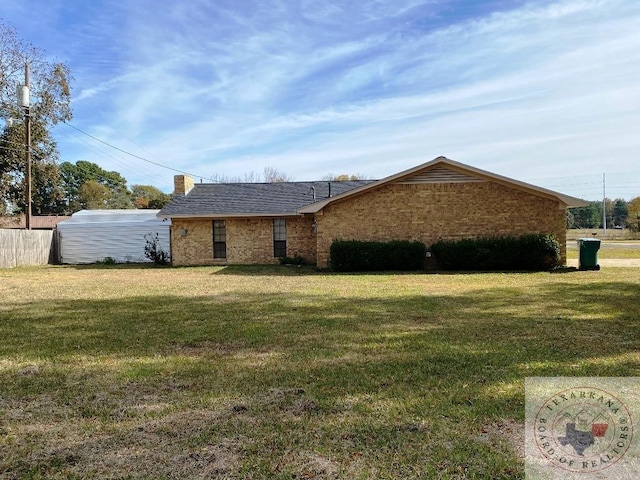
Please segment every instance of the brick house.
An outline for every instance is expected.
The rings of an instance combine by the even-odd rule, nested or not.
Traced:
[[[482,236],[515,235],[538,232],[555,234],[561,244],[562,262],[566,260],[565,212],[568,207],[587,206],[583,200],[514,180],[453,161],[444,157],[440,158],[376,181],[252,183],[224,184],[195,184],[189,176],[179,175],[174,178],[175,191],[172,200],[158,213],[158,217],[171,219],[171,254],[173,265],[256,264],[278,263],[279,257],[300,255],[308,262],[327,268],[331,243],[336,239],[378,240],[417,240],[429,245],[440,239],[457,239]]]

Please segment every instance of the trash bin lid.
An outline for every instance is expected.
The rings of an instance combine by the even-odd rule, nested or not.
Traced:
[[[601,244],[601,240],[600,239],[590,238],[581,238],[577,240],[578,246],[584,246],[584,248],[595,248],[599,249]]]

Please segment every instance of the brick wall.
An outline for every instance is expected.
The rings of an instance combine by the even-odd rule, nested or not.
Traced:
[[[175,266],[193,265],[230,264],[273,264],[278,263],[280,259],[273,257],[273,218],[257,218],[225,219],[226,224],[227,260],[213,259],[213,232],[211,219],[174,219],[172,221],[172,261]],[[315,255],[316,241],[312,229],[313,218],[307,217],[292,217],[286,219],[287,233],[287,256],[302,255],[308,263],[315,263]],[[181,229],[186,229],[188,235],[181,237],[179,233]]]
[[[227,260],[229,264],[268,264],[277,263],[279,260],[273,257],[273,221],[269,218],[253,218],[249,219],[230,219],[226,220],[227,230]]]
[[[467,237],[499,235],[516,235],[535,232],[554,233],[560,242],[563,263],[566,258],[565,246],[566,242],[565,211],[559,208],[558,201],[543,198],[493,182],[475,183],[405,184],[390,184],[362,195],[351,197],[343,201],[328,205],[317,218],[317,263],[319,267],[327,267],[329,259],[329,248],[334,239],[352,239],[386,241],[399,239],[420,241],[429,246],[440,238],[447,239],[457,239]]]
[[[313,230],[313,217],[309,217],[300,217],[287,219],[287,256],[292,257],[297,254],[303,257],[308,264],[316,264],[316,247],[317,243],[315,234]]]
[[[387,241],[397,239],[418,240],[429,245],[441,238],[448,239],[496,235],[517,235],[534,232],[555,233],[560,243],[563,263],[566,258],[565,210],[559,208],[558,201],[543,198],[493,182],[476,183],[410,184],[390,184],[364,194],[328,205],[317,217],[317,236],[313,231],[313,219],[309,217],[287,217],[287,256],[301,255],[310,263],[317,263],[321,268],[328,265],[330,245],[335,238]],[[212,220],[208,219],[183,219],[173,218],[172,223],[172,260],[174,265],[207,265],[219,263],[240,264],[278,264],[278,259],[273,257],[273,219],[267,218],[226,219],[227,245],[227,260],[213,260]],[[179,236],[180,229],[186,229],[187,236]]]
[[[171,244],[172,264],[176,266],[193,265],[205,265],[214,263],[213,254],[213,240],[212,221],[209,219],[187,219],[173,218],[171,229]],[[186,236],[181,236],[180,231],[186,230]]]

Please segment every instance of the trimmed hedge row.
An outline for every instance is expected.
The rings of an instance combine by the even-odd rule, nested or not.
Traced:
[[[558,266],[560,261],[560,246],[555,236],[548,234],[528,234],[518,237],[509,237],[503,236],[452,241],[440,240],[432,245],[431,249],[440,268],[446,270],[459,270],[506,271],[510,270],[539,271],[550,270]]]
[[[420,270],[425,267],[426,247],[423,243],[415,241],[400,241],[382,242],[347,240],[334,240],[330,248],[330,265],[332,270],[342,272],[364,271],[413,270]]]

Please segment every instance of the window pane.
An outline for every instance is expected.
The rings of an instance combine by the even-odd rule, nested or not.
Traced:
[[[213,220],[213,258],[226,258],[226,224],[224,220]]]
[[[286,257],[286,241],[281,241],[278,240],[274,241],[274,257]]]
[[[286,257],[286,219],[274,219],[273,222],[274,253],[274,257]]]
[[[221,242],[218,242],[214,243],[214,258],[226,258],[226,243]]]
[[[273,223],[274,239],[276,241],[286,241],[286,219],[274,219]]]
[[[217,221],[217,220],[213,222],[213,233],[215,242],[226,242],[226,226],[225,221]]]

